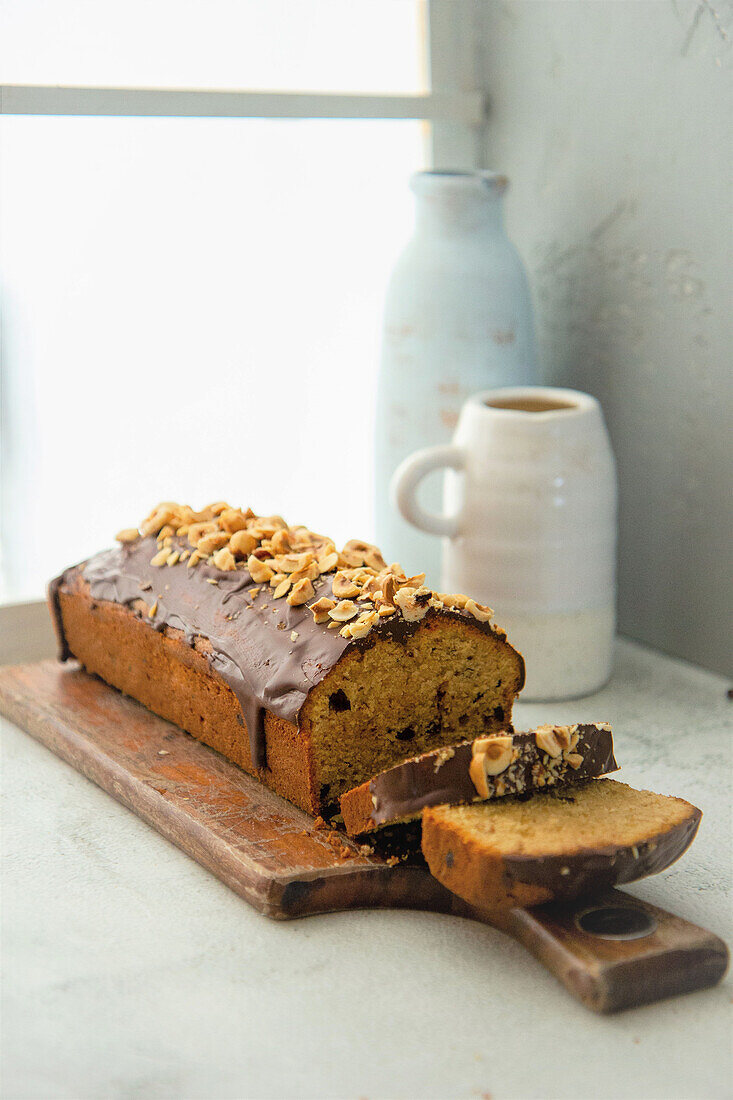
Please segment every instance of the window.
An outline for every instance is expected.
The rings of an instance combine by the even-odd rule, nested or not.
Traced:
[[[338,539],[371,536],[372,409],[377,378],[381,306],[389,270],[411,227],[410,173],[432,162],[439,141],[469,164],[481,115],[481,98],[450,84],[450,66],[437,62],[436,35],[453,36],[463,17],[463,4],[425,6],[412,0],[250,0],[209,0],[182,5],[165,0],[97,4],[88,0],[6,0],[3,11],[0,233],[2,248],[2,331],[0,468],[2,501],[0,599],[38,599],[49,576],[109,543],[117,528],[136,523],[157,499],[182,499],[195,505],[222,498],[326,530]],[[433,57],[433,92],[426,74],[429,38]]]

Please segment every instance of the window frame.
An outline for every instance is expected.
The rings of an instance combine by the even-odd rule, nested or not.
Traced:
[[[478,0],[424,0],[426,21],[425,44],[429,91],[421,94],[371,94],[170,88],[60,86],[0,84],[0,115],[87,116],[327,119],[389,119],[422,120],[431,124],[430,156],[428,162],[434,167],[479,168],[487,111],[487,97],[479,81],[477,46]]]

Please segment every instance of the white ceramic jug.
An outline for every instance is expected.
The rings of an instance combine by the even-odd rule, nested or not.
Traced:
[[[489,171],[427,171],[414,174],[410,183],[416,198],[415,231],[392,272],[386,298],[376,423],[376,541],[393,560],[399,560],[408,573],[427,572],[429,582],[437,586],[440,566],[438,544],[405,522],[389,505],[389,482],[399,463],[418,448],[450,442],[462,405],[472,393],[489,388],[535,384],[537,380],[534,332],[529,288],[522,262],[504,229],[503,208],[508,179]],[[424,487],[424,499],[434,510],[440,507],[442,486],[438,478]]]
[[[464,404],[452,444],[417,451],[400,465],[392,482],[393,502],[405,519],[419,529],[443,537],[442,590],[465,593],[495,608],[496,618],[525,657],[528,675],[523,699],[561,699],[588,693],[604,685],[611,672],[615,619],[616,481],[614,458],[599,402],[589,395],[571,390],[524,387],[493,390],[475,395]],[[416,499],[419,482],[433,469],[447,468],[444,495],[446,515],[427,513]]]

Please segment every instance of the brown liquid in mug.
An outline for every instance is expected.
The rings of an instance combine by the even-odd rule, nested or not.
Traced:
[[[508,398],[504,400],[498,399],[486,402],[488,407],[533,413],[541,413],[566,409],[573,409],[577,407],[572,403],[542,398],[534,399],[530,398],[516,399]]]

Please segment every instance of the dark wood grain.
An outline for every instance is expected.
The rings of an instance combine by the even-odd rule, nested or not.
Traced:
[[[585,899],[572,905],[553,903],[527,910],[516,909],[494,917],[494,924],[522,944],[559,979],[571,993],[590,1009],[605,1014],[637,1006],[714,985],[721,979],[728,966],[728,951],[723,941],[713,934],[668,912],[616,889],[610,889],[591,900]],[[635,939],[610,939],[584,932],[577,921],[587,910],[612,912],[617,909],[652,917],[652,929],[649,934]]]
[[[653,911],[657,930],[643,938],[625,941],[602,939],[577,927],[576,916],[590,907],[589,902],[494,914],[472,908],[444,888],[423,868],[388,864],[379,857],[366,854],[344,834],[316,828],[314,820],[267,789],[212,750],[78,668],[46,661],[0,669],[0,711],[125,805],[214,874],[259,911],[274,919],[286,919],[341,909],[399,907],[450,913],[492,924],[522,943],[581,1001],[596,1012],[609,1012],[712,985],[723,975],[728,960],[725,945],[714,935],[616,890],[594,903]]]

